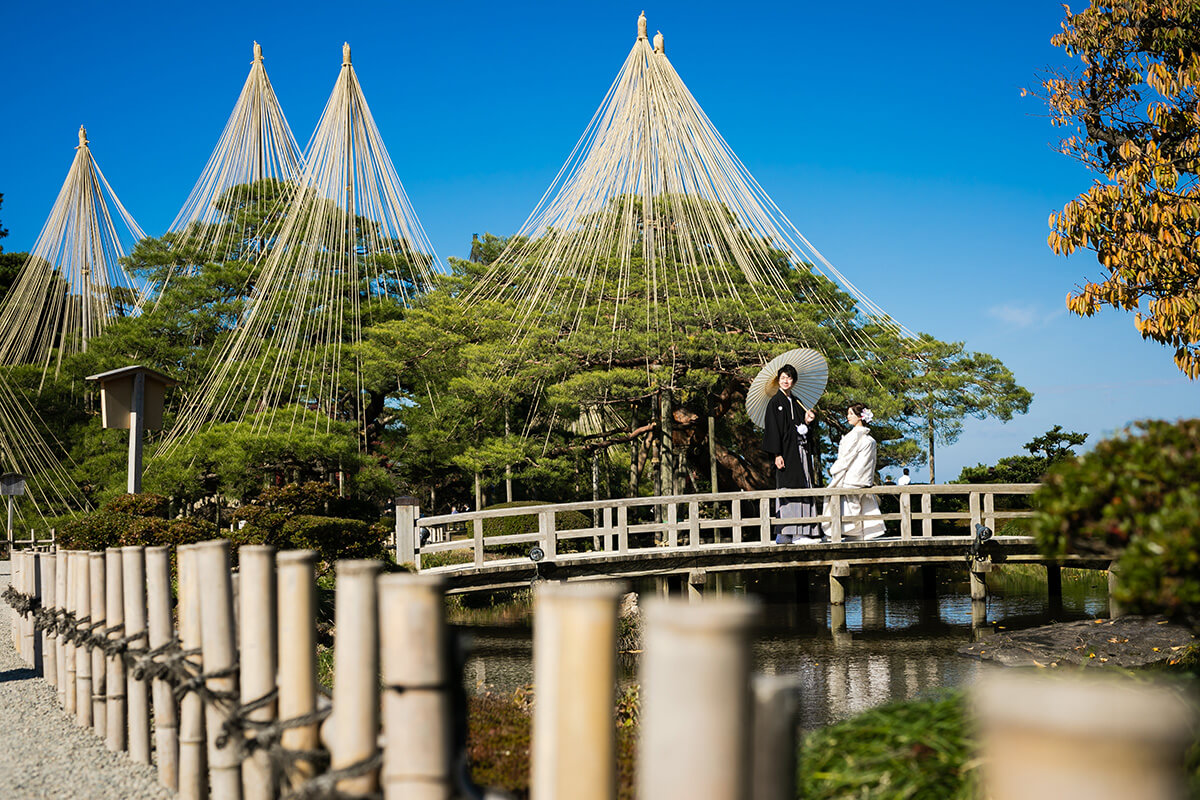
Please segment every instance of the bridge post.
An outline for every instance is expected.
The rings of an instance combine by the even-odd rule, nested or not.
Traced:
[[[845,579],[849,577],[850,573],[848,562],[836,562],[830,567],[829,576],[830,605],[841,605],[845,603],[846,590]]]
[[[936,564],[929,563],[920,565],[920,569],[922,584],[922,597],[925,599],[935,599],[937,596],[937,568]]]
[[[395,523],[393,541],[394,552],[397,563],[406,563],[415,561],[415,555],[418,539],[416,534],[417,520],[420,515],[419,501],[414,497],[396,497],[394,503]]]
[[[986,575],[992,570],[992,565],[990,561],[973,561],[969,569],[970,579],[970,596],[973,601],[985,601],[987,596]]]
[[[707,577],[706,571],[702,569],[693,569],[688,571],[687,580],[687,592],[689,603],[700,603],[703,597],[703,591],[706,583]]]
[[[1119,565],[1117,561],[1112,561],[1108,568],[1109,613],[1111,618],[1115,618],[1124,616],[1125,612],[1123,608],[1115,598],[1115,594],[1119,585]]]
[[[571,797],[575,800],[613,800],[617,795],[615,730],[612,720],[616,674],[617,608],[623,587],[614,583],[539,586],[535,599],[534,630],[534,680],[539,700],[534,707],[532,754],[531,797],[537,800]],[[414,731],[418,740],[424,739],[424,731]]]
[[[542,511],[538,513],[539,534],[542,540],[542,546],[546,559],[551,562],[555,561],[557,554],[557,545],[555,515],[554,511]],[[482,555],[482,541],[480,551]]]
[[[1061,569],[1061,564],[1051,562],[1046,564],[1048,596],[1048,604],[1051,613],[1056,615],[1061,613],[1063,605]]]

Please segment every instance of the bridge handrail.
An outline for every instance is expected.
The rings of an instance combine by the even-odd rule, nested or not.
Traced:
[[[833,543],[842,542],[842,523],[867,520],[900,521],[900,540],[913,539],[913,522],[921,522],[921,537],[933,536],[933,521],[966,521],[985,524],[994,530],[997,520],[1030,517],[1031,511],[995,509],[995,496],[1031,495],[1040,484],[921,484],[904,486],[847,487],[806,489],[781,489],[624,498],[509,507],[417,518],[411,536],[399,535],[397,560],[406,561],[403,542],[412,541],[414,562],[421,571],[422,554],[462,550],[472,551],[470,563],[434,567],[438,572],[480,567],[489,561],[485,549],[521,543],[538,543],[549,561],[558,558],[559,542],[592,537],[594,550],[590,552],[569,554],[571,559],[603,558],[650,549],[630,544],[630,534],[654,533],[654,548],[665,546],[689,552],[719,544],[721,532],[729,531],[734,545],[769,544],[776,525],[830,523]],[[825,499],[858,495],[898,496],[900,512],[866,515],[842,515],[840,503],[826,503],[826,513],[807,517],[781,519],[772,513],[770,500],[786,497],[813,497]],[[484,520],[515,516],[537,517],[537,531],[484,536]],[[556,514],[569,511],[592,512],[593,520],[591,527],[557,530]],[[932,511],[932,497],[937,496],[968,496],[968,511]],[[638,507],[655,509],[653,521],[632,521],[628,512]],[[747,502],[757,502],[757,517],[742,517],[742,505]],[[702,517],[702,510],[719,508],[724,504],[728,515]],[[432,541],[419,546],[421,530],[431,534]],[[912,496],[920,497],[920,511],[912,510]],[[687,507],[687,517],[680,519],[679,506]],[[713,543],[704,542],[706,532],[712,534]],[[452,527],[464,535],[453,539]],[[680,545],[681,533],[688,543]]]

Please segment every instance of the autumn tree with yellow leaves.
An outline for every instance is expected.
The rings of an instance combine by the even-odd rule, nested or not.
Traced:
[[[1078,287],[1067,295],[1068,310],[1087,317],[1108,306],[1135,313],[1134,324],[1142,336],[1175,348],[1174,363],[1192,379],[1200,377],[1200,185],[1200,3],[1195,0],[1118,0],[1096,3],[1078,14],[1067,10],[1061,31],[1051,41],[1079,63],[1077,67],[1046,75],[1040,93],[1049,107],[1053,124],[1068,131],[1059,148],[1099,173],[1091,188],[1050,217],[1049,245],[1056,254],[1069,255],[1079,249],[1094,250],[1104,278]]]

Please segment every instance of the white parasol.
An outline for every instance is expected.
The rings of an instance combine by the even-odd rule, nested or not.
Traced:
[[[798,348],[786,352],[776,357],[766,364],[752,382],[747,393],[746,406],[748,416],[759,426],[763,427],[768,403],[779,390],[776,373],[786,364],[792,365],[797,371],[797,379],[790,392],[806,409],[813,409],[826,388],[828,377],[828,365],[822,354],[809,348]]]

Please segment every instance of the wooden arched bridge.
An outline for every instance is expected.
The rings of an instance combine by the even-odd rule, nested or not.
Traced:
[[[584,580],[685,576],[690,594],[700,593],[709,573],[751,570],[806,569],[829,570],[832,600],[838,603],[843,579],[856,566],[957,564],[972,575],[972,591],[982,597],[983,575],[998,561],[1045,563],[1052,571],[1052,591],[1059,563],[1044,559],[1021,521],[1033,515],[1027,500],[1038,484],[949,484],[939,485],[881,486],[865,489],[773,490],[630,498],[506,508],[424,517],[412,506],[397,505],[396,560],[414,562],[419,572],[443,575],[449,592],[463,592],[527,586],[533,579]],[[888,535],[871,541],[843,538],[840,524],[867,518],[839,516],[841,504],[828,502],[830,496],[871,494],[879,496]],[[782,545],[773,543],[775,525],[831,521],[831,541]],[[781,520],[773,513],[776,498],[808,495],[825,499],[823,516]],[[1107,567],[1107,563],[1070,559],[1070,566]]]

